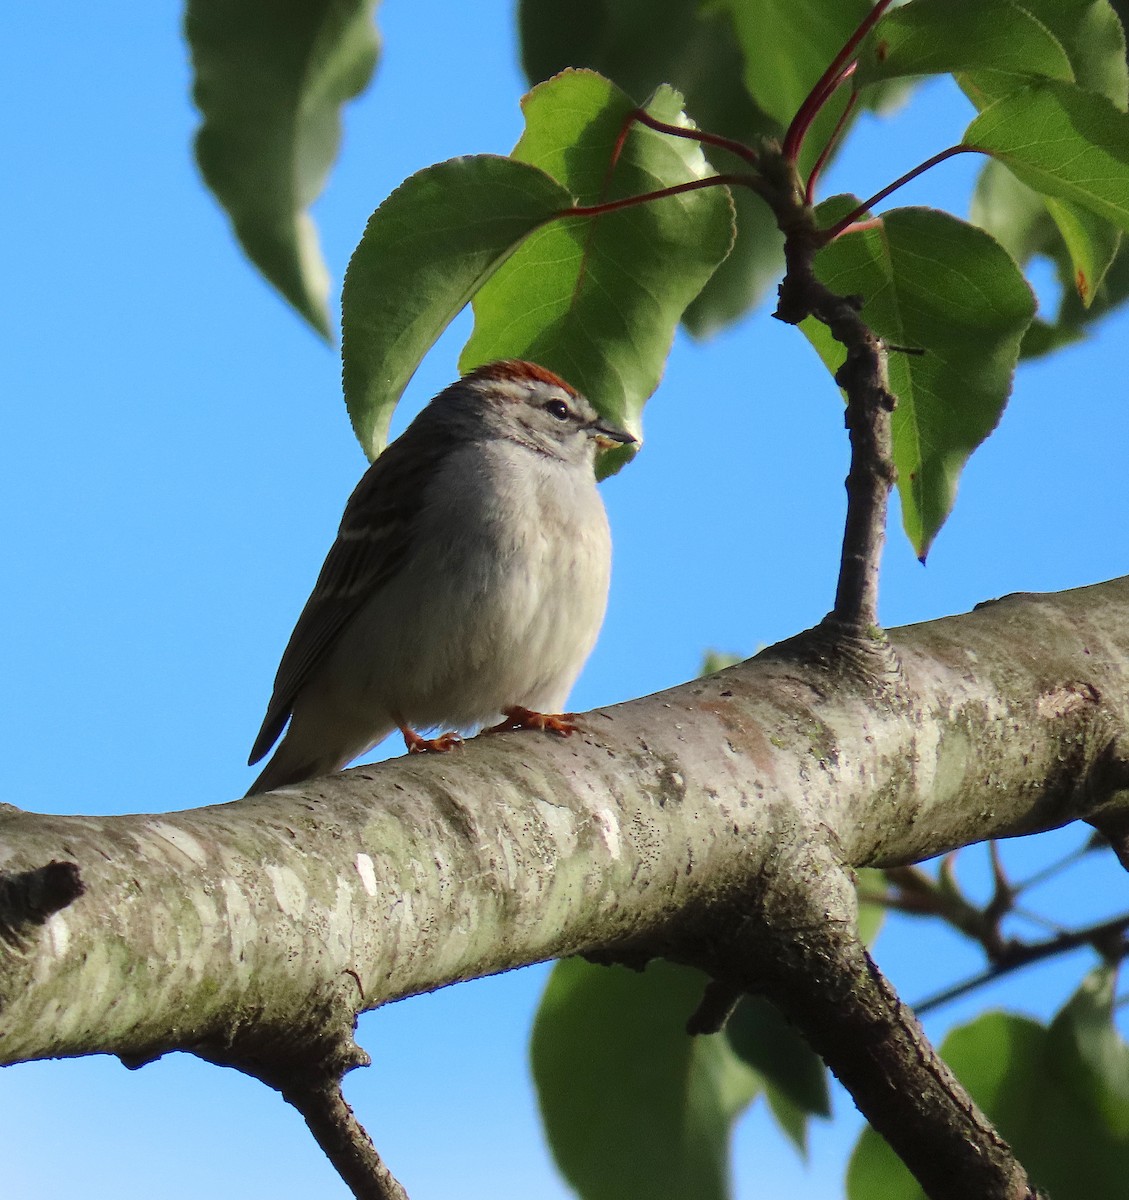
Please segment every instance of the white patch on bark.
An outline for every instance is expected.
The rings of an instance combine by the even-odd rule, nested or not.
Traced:
[[[170,823],[159,821],[151,821],[146,825],[151,833],[172,845],[196,865],[202,867],[206,865],[208,857],[205,849],[196,839],[179,827]]]
[[[364,853],[358,853],[355,862],[355,866],[364,888],[368,895],[375,897],[378,891],[374,865],[373,861],[370,856]]]
[[[273,864],[268,864],[265,869],[273,887],[275,898],[282,912],[292,919],[300,918],[306,911],[308,897],[304,886],[300,878],[293,870]]]
[[[219,924],[219,915],[214,900],[208,895],[198,889],[192,889],[189,898],[200,922],[201,929],[209,933]]]
[[[56,913],[49,918],[45,925],[45,930],[49,938],[53,954],[58,958],[62,958],[67,950],[70,938],[69,930],[65,919],[61,913]]]
[[[557,858],[567,858],[576,850],[577,840],[574,813],[566,807],[537,798],[535,802],[539,816],[559,851]]]
[[[224,878],[221,884],[227,915],[228,931],[233,953],[236,959],[241,958],[246,950],[256,944],[257,929],[245,892],[230,878]]]
[[[610,856],[614,860],[618,860],[622,854],[622,849],[618,826],[605,811],[597,809],[593,811],[592,816],[593,820],[601,834]]]

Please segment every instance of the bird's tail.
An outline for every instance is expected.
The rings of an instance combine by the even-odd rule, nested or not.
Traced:
[[[337,771],[345,764],[336,757],[311,758],[307,755],[295,752],[295,748],[284,739],[246,793],[247,796],[273,791],[279,788],[304,782]]]
[[[304,729],[295,730],[292,721],[291,726],[262,771],[245,795],[251,796],[338,772],[385,738],[391,729],[379,729],[377,737],[348,741],[344,736],[332,737],[323,729]]]

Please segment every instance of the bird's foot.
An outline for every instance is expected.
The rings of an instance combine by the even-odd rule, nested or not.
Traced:
[[[487,728],[484,732],[490,734],[522,729],[548,730],[564,736],[569,736],[581,727],[577,724],[577,714],[568,713],[558,714],[545,714],[520,706],[514,706],[505,710],[505,720],[492,727]]]
[[[399,727],[409,754],[433,753],[444,753],[463,745],[463,739],[456,731],[448,731],[435,738],[425,738],[405,724],[400,724]]]

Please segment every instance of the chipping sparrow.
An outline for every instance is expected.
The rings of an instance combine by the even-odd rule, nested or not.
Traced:
[[[480,367],[436,396],[366,472],[347,503],[340,529],[283,655],[263,725],[249,757],[253,765],[269,751],[290,719],[286,734],[248,795],[337,771],[399,727],[410,750],[446,750],[460,741],[457,732],[426,740],[416,731],[444,725],[467,731],[500,720],[497,728],[549,728],[565,734],[576,728],[560,711],[603,623],[610,572],[610,534],[594,473],[595,447],[635,442],[633,435],[601,419],[585,398],[549,371],[531,362],[503,361]]]

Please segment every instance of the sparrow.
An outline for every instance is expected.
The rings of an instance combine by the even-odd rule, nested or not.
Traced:
[[[630,432],[600,417],[587,399],[557,375],[535,363],[506,359],[477,368],[439,393],[368,468],[347,503],[339,531],[282,657],[266,715],[248,760],[253,766],[282,738],[248,796],[338,771],[399,728],[409,752],[445,751],[461,743],[461,733],[532,727],[570,734],[577,726],[563,710],[568,693],[595,643],[606,607],[611,561],[611,536],[595,476],[596,449],[637,442]],[[445,729],[431,739],[420,731]]]

